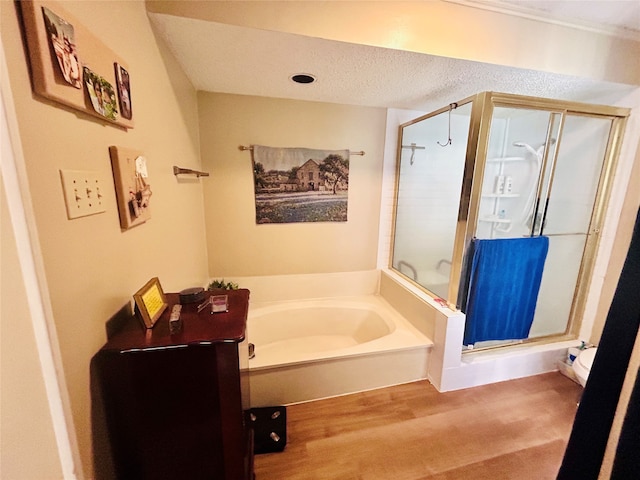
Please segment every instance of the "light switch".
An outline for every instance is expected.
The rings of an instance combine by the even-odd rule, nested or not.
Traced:
[[[84,216],[92,215],[106,211],[103,194],[103,182],[99,173],[94,171],[66,170],[60,170],[61,179],[63,188],[68,218],[72,219]]]

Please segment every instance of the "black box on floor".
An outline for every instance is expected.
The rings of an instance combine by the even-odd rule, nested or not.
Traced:
[[[250,419],[254,432],[254,453],[257,454],[265,453],[280,452],[284,450],[287,441],[286,424],[286,407],[282,406],[274,407],[260,407],[250,409]]]

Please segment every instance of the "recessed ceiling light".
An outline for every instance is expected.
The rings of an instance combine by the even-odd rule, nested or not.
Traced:
[[[290,77],[291,80],[297,83],[304,84],[308,84],[312,83],[316,80],[314,76],[309,74],[295,74]]]

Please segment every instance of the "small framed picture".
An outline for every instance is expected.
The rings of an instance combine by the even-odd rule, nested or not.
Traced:
[[[117,104],[116,95],[112,85],[103,77],[95,73],[88,67],[84,66],[83,68],[86,91],[94,111],[104,117],[114,121],[117,120],[119,114]]]
[[[82,76],[81,65],[77,54],[74,26],[48,8],[43,6],[42,8],[47,34],[52,52],[57,60],[59,71],[62,75],[66,83],[78,89],[82,89]]]
[[[228,312],[228,295],[215,295],[210,297],[211,307],[211,313]]]
[[[128,71],[123,66],[118,63],[114,63],[116,78],[121,116],[127,119],[132,119],[132,111],[131,94],[130,77]]]
[[[155,277],[150,280],[139,290],[134,294],[134,298],[136,307],[136,311],[145,328],[149,329],[153,327],[168,305],[163,291],[158,278]]]
[[[109,150],[111,159],[121,228],[126,230],[143,223],[151,218],[150,201],[152,195],[147,166],[147,161],[143,152],[124,147],[110,146]]]

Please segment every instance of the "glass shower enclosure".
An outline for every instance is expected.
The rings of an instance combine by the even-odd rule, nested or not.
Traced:
[[[462,281],[465,256],[472,239],[509,239],[546,236],[549,242],[534,318],[527,339],[514,339],[506,343],[561,337],[575,338],[579,329],[605,211],[628,110],[619,108],[488,92],[483,92],[418,118],[400,126],[395,211],[390,267],[431,295],[445,300],[453,308],[463,308],[468,286]],[[477,344],[475,348],[506,344],[502,341]]]

